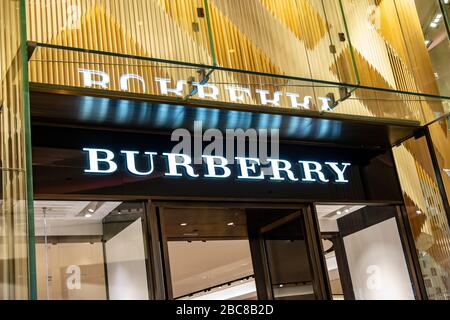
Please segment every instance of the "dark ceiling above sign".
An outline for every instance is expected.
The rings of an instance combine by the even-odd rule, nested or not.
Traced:
[[[89,90],[32,86],[31,91],[31,113],[33,123],[42,123],[113,129],[118,131],[123,130],[154,132],[169,131],[180,128],[193,129],[194,121],[203,121],[203,131],[211,128],[222,129],[280,129],[280,139],[319,144],[328,144],[357,147],[390,147],[412,136],[420,128],[417,122],[400,120],[396,121],[383,119],[354,117],[328,113],[322,115],[308,111],[274,108],[225,104],[212,105],[207,101],[193,101],[181,102],[162,96],[160,101],[156,101],[154,96],[147,99],[129,97],[125,94],[106,92]]]

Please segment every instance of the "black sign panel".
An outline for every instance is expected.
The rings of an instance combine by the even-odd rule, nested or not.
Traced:
[[[402,201],[394,164],[390,151],[340,148],[329,148],[297,144],[280,145],[279,158],[292,163],[292,171],[299,181],[291,181],[287,178],[283,181],[274,181],[268,176],[261,180],[239,179],[242,174],[241,167],[236,164],[229,166],[231,173],[229,177],[221,179],[204,177],[208,175],[206,165],[194,165],[193,169],[198,177],[194,178],[185,173],[179,177],[168,177],[168,159],[162,154],[170,153],[176,143],[172,142],[169,135],[143,134],[82,129],[39,126],[33,126],[33,164],[35,193],[44,195],[69,194],[86,195],[161,196],[177,198],[193,197],[198,198],[258,199],[273,200],[352,202],[376,201],[385,202]],[[114,161],[117,165],[117,170],[108,174],[95,174],[85,172],[90,166],[89,153],[82,150],[86,148],[109,150],[115,155]],[[154,170],[150,176],[140,176],[131,174],[127,169],[126,156],[121,152],[125,150],[139,152],[135,167],[146,168],[144,152],[156,153],[154,160]],[[314,172],[315,181],[304,181],[307,174],[299,161],[321,163],[324,176],[328,182],[322,182]],[[340,182],[335,171],[325,163],[339,163],[342,170],[342,164],[352,164],[345,170],[345,183]]]

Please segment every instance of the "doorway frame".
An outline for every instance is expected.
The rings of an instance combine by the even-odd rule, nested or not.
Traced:
[[[149,221],[157,222],[159,231],[158,237],[159,239],[158,243],[159,247],[152,250],[162,252],[158,264],[163,266],[160,280],[165,288],[165,298],[170,300],[173,299],[173,293],[171,285],[171,279],[169,257],[166,236],[162,227],[164,219],[159,211],[159,207],[180,208],[221,208],[252,209],[288,209],[294,212],[302,212],[305,225],[305,232],[310,260],[313,280],[314,292],[318,300],[326,300],[331,298],[331,289],[327,280],[327,272],[325,259],[322,253],[323,249],[318,221],[317,217],[309,204],[301,203],[282,203],[270,202],[261,204],[256,202],[239,201],[231,202],[203,201],[150,201],[150,210],[149,214],[156,215],[156,219],[148,218]],[[257,288],[258,299],[268,300],[274,298],[268,293],[268,278],[264,283],[264,288]],[[269,268],[265,264],[262,268]],[[149,228],[155,230],[155,226]],[[262,259],[266,264],[266,260]]]

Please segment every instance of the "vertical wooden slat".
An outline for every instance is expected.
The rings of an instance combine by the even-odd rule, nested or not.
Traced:
[[[21,41],[20,32],[19,1],[5,0],[0,2],[0,98],[2,106],[0,113],[0,160],[1,184],[2,188],[0,210],[0,235],[2,239],[0,247],[0,299],[24,299],[28,298],[27,245],[26,175],[25,168],[24,153],[23,110],[24,106],[23,97],[23,82],[21,54],[19,50]]]

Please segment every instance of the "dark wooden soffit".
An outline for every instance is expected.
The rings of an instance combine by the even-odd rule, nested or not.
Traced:
[[[419,122],[413,121],[385,119],[326,113],[322,114],[312,111],[221,103],[195,100],[183,101],[170,97],[135,95],[134,94],[79,88],[31,84],[30,94],[32,122],[57,125],[102,128],[110,130],[120,130],[148,132],[165,132],[180,128],[193,129],[195,121],[203,121],[203,131],[213,127],[222,130],[239,128],[245,130],[252,128],[257,129],[280,129],[280,139],[287,141],[300,141],[306,143],[338,145],[356,147],[388,147],[393,146],[413,136],[420,128]]]

